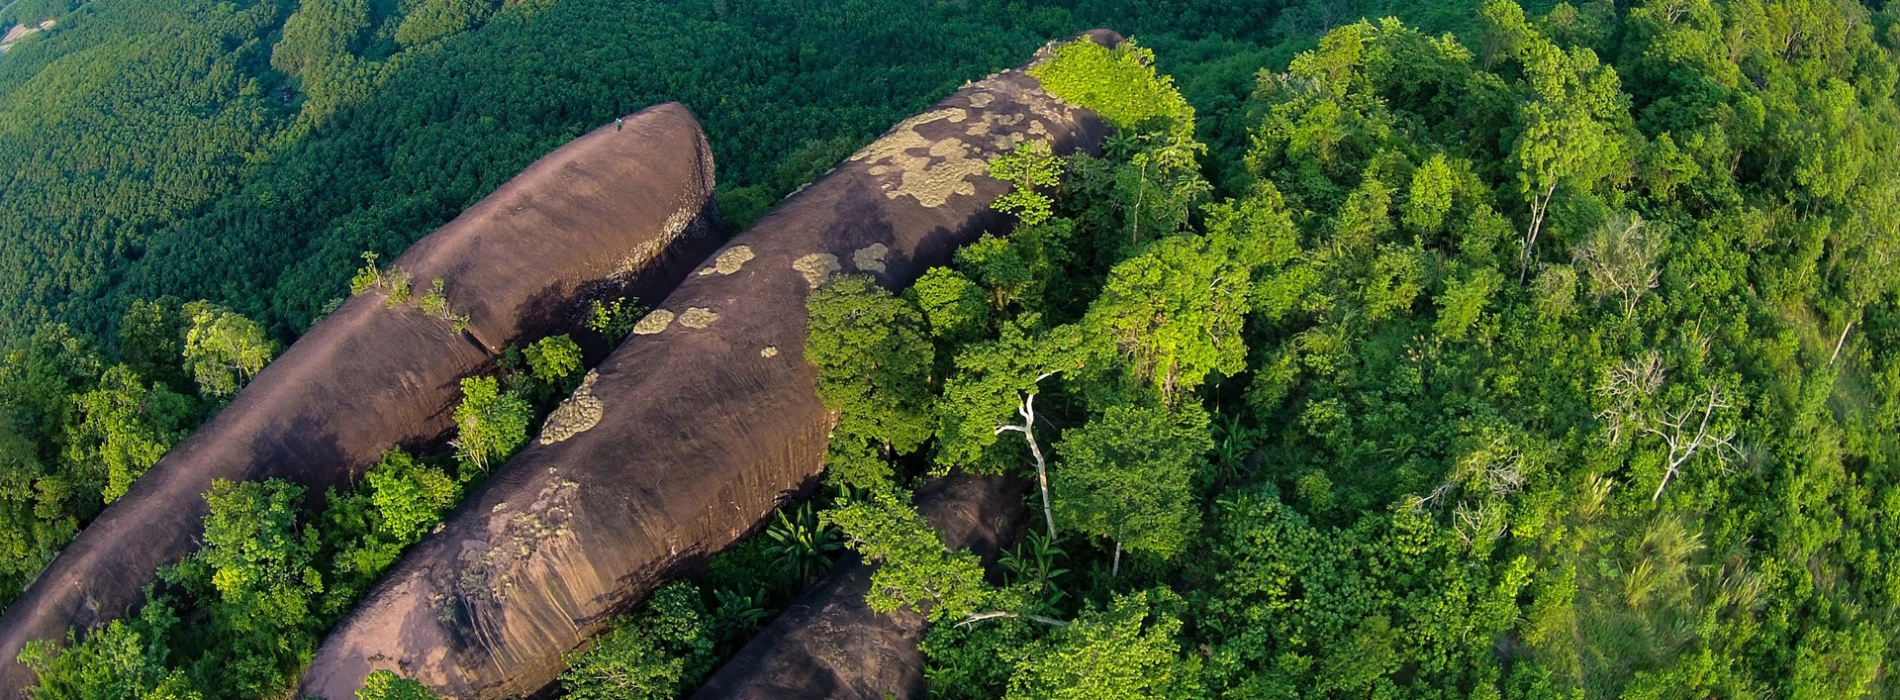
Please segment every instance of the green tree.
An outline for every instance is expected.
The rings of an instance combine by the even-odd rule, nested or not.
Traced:
[[[1006,432],[1020,433],[1029,450],[1038,479],[1046,526],[1053,540],[1055,527],[1045,458],[1035,435],[1035,403],[1042,382],[1061,372],[1082,367],[1080,332],[1075,326],[1061,326],[1038,335],[1030,331],[1040,320],[1032,314],[1018,323],[1005,324],[998,340],[967,348],[955,358],[956,373],[949,378],[936,405],[938,448],[935,460],[940,473],[956,467],[979,473],[994,473],[1010,469],[1009,452],[998,448],[999,437]]]
[[[1029,73],[1038,78],[1043,88],[1067,101],[1093,110],[1111,125],[1120,130],[1154,130],[1158,122],[1163,130],[1184,128],[1191,133],[1194,110],[1175,88],[1171,77],[1160,74],[1154,69],[1154,51],[1139,46],[1133,41],[1125,41],[1114,48],[1105,48],[1085,38],[1058,45],[1049,59],[1031,68]]]
[[[1120,551],[1124,548],[1169,559],[1185,549],[1199,521],[1191,485],[1213,443],[1206,414],[1191,404],[1172,410],[1159,406],[1117,405],[1082,426],[1065,431],[1055,450],[1061,458],[1051,480],[1058,522],[1063,528],[1110,539],[1115,543],[1115,570],[1119,568]]]
[[[133,481],[150,469],[187,431],[193,406],[190,398],[173,392],[163,384],[145,385],[131,368],[120,365],[107,370],[94,390],[73,397],[80,421],[68,431],[67,458],[79,473],[91,475],[104,482],[97,487],[103,502],[109,503],[125,493]]]
[[[585,651],[568,655],[565,660],[569,667],[559,678],[566,697],[582,700],[655,700],[674,698],[698,683],[716,664],[714,633],[697,589],[687,582],[673,582],[656,590],[644,611],[617,622]]]
[[[328,505],[322,519],[322,535],[331,554],[332,578],[322,605],[325,615],[340,615],[411,545],[419,541],[462,497],[462,484],[445,471],[398,448],[390,448],[353,491],[346,493],[328,492]]]
[[[405,46],[414,46],[471,29],[487,18],[488,14],[494,10],[494,3],[489,0],[431,0],[419,4],[397,27],[394,34],[395,40]]]
[[[191,594],[208,613],[208,624],[180,627],[178,647],[196,652],[187,658],[187,674],[213,698],[274,696],[285,691],[316,646],[321,628],[317,610],[326,587],[319,571],[320,533],[302,522],[304,488],[274,479],[263,482],[230,483],[219,479],[205,495],[211,512],[205,517],[204,546],[178,564],[161,571],[161,578]]]
[[[562,380],[577,376],[583,365],[579,346],[568,336],[564,334],[544,338],[529,345],[522,351],[535,377],[550,384],[557,384]]]
[[[901,454],[913,451],[930,436],[931,372],[935,352],[923,317],[910,302],[892,295],[866,276],[837,276],[829,280],[808,298],[809,317],[805,356],[818,370],[818,393],[828,409],[838,414],[836,431],[881,442],[887,450]]]
[[[991,206],[997,210],[1016,215],[1022,225],[1034,226],[1047,220],[1052,214],[1052,200],[1037,190],[1060,185],[1061,165],[1045,141],[1031,140],[1020,143],[1009,153],[997,156],[989,164],[989,177],[1012,184],[1012,190],[1000,196]]]
[[[1198,387],[1212,371],[1232,376],[1243,370],[1247,350],[1241,338],[1251,290],[1248,267],[1235,259],[1233,246],[1221,240],[1198,236],[1175,236],[1157,242],[1147,253],[1116,266],[1082,324],[1095,352],[1122,360],[1136,380],[1153,386],[1166,403],[1173,404],[1179,395]]]
[[[934,267],[927,271],[906,293],[906,297],[912,299],[921,312],[929,327],[931,335],[939,341],[939,358],[948,358],[944,350],[953,350],[965,343],[980,339],[989,329],[990,317],[983,290],[962,274],[948,267]]]
[[[842,529],[851,548],[878,565],[865,600],[873,610],[884,614],[907,606],[925,615],[931,621],[962,619],[975,612],[987,597],[982,567],[977,557],[965,551],[950,552],[941,536],[907,501],[908,495],[894,491],[875,492],[869,500],[853,501],[820,515],[825,523]]]
[[[1568,184],[1587,194],[1603,179],[1627,175],[1631,155],[1624,151],[1631,136],[1625,99],[1615,69],[1600,63],[1594,52],[1586,48],[1566,50],[1545,39],[1525,21],[1521,7],[1508,0],[1493,0],[1482,8],[1487,31],[1499,37],[1524,70],[1521,91],[1526,98],[1519,106],[1511,152],[1519,192],[1528,206],[1528,221],[1522,243],[1520,283],[1527,279],[1538,239],[1560,185]]]
[[[170,651],[163,634],[178,622],[168,606],[155,601],[143,607],[138,618],[131,620],[114,620],[87,635],[82,642],[69,632],[65,650],[49,640],[30,641],[20,655],[20,662],[36,674],[36,682],[28,692],[30,697],[40,700],[200,700],[201,694],[192,688],[184,672],[167,668],[166,661]]]
[[[413,680],[403,678],[388,670],[372,671],[365,679],[365,685],[356,692],[356,700],[441,700],[441,696],[437,695],[421,684]]]
[[[178,391],[190,391],[192,378],[183,373],[182,363],[184,338],[189,320],[182,311],[182,306],[176,298],[163,297],[153,300],[136,300],[121,319],[118,334],[119,355],[140,376],[162,383]]]
[[[529,424],[533,416],[532,406],[513,391],[502,391],[497,380],[491,377],[473,377],[462,380],[461,385],[464,396],[454,413],[458,433],[453,442],[457,449],[457,458],[475,470],[486,470],[490,464],[504,460],[527,441]]]
[[[1199,697],[1194,663],[1181,657],[1178,638],[1183,624],[1169,608],[1180,608],[1181,599],[1165,588],[1116,596],[1106,609],[1085,610],[1076,621],[1058,630],[1052,639],[1014,652],[1015,667],[1006,696],[1009,700],[1055,700],[1169,698]]]
[[[200,301],[185,305],[184,312],[190,319],[183,351],[186,364],[203,393],[208,396],[221,398],[233,395],[274,357],[278,349],[276,343],[267,339],[260,325],[227,309],[208,302]]]

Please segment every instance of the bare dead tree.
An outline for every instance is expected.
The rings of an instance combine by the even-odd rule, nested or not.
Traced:
[[[1647,432],[1657,436],[1669,447],[1668,463],[1662,479],[1652,497],[1652,502],[1657,502],[1669,482],[1680,474],[1681,467],[1705,448],[1715,449],[1718,457],[1724,459],[1739,452],[1732,443],[1734,432],[1717,438],[1710,433],[1710,423],[1716,410],[1732,406],[1717,385],[1711,385],[1691,436],[1689,424],[1695,413],[1693,408],[1678,412],[1668,413],[1642,428]]]
[[[1528,270],[1533,258],[1535,246],[1557,186],[1557,182],[1554,178],[1542,193],[1533,193],[1530,205],[1531,221],[1527,229],[1520,258],[1520,285],[1528,279]]]
[[[1662,238],[1654,233],[1638,215],[1629,214],[1616,216],[1592,232],[1588,239],[1572,251],[1575,262],[1588,276],[1592,295],[1599,300],[1613,295],[1620,296],[1624,317],[1630,316],[1645,292],[1658,286],[1660,272],[1656,264],[1662,245]]]
[[[1475,546],[1480,540],[1489,541],[1503,535],[1508,524],[1499,511],[1489,502],[1482,503],[1475,509],[1462,501],[1453,509],[1454,531],[1466,547]]]
[[[1049,485],[1046,468],[1046,460],[1033,433],[1035,418],[1033,402],[1036,395],[1033,391],[1025,395],[1017,410],[1024,423],[1020,425],[1003,425],[996,428],[993,434],[1000,435],[1005,432],[1020,432],[1024,437],[1032,453],[1037,471],[1042,504],[1050,540],[1054,541],[1056,537],[1054,527]],[[1036,383],[1055,374],[1055,371],[1038,375]]]
[[[1524,479],[1522,471],[1523,456],[1515,452],[1503,455],[1498,455],[1486,462],[1482,472],[1482,480],[1495,497],[1503,498],[1517,493],[1523,489]]]
[[[1597,391],[1611,401],[1611,406],[1598,414],[1598,418],[1604,422],[1612,445],[1620,443],[1626,426],[1643,424],[1644,420],[1638,409],[1641,398],[1653,396],[1661,389],[1665,376],[1660,354],[1653,350],[1639,357],[1627,359],[1615,367],[1606,369]]]
[[[1444,481],[1426,496],[1412,496],[1409,505],[1414,512],[1442,504],[1451,494],[1487,490],[1494,498],[1506,498],[1521,491],[1524,483],[1522,453],[1515,449],[1495,444],[1488,448],[1475,451],[1458,461]],[[1461,511],[1468,505],[1462,498],[1454,509]]]

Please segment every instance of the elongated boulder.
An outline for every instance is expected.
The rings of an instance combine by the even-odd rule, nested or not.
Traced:
[[[854,555],[838,563],[824,578],[730,659],[692,696],[693,700],[775,700],[783,698],[827,698],[833,700],[881,700],[925,697],[923,658],[918,648],[927,627],[923,616],[907,608],[885,614],[875,613],[865,602],[875,568]],[[989,563],[1013,537],[1023,514],[1024,483],[1018,480],[998,477],[952,477],[929,482],[914,495],[918,510],[942,535],[952,550],[968,548]]]
[[[449,429],[461,379],[490,365],[506,345],[575,325],[590,297],[627,290],[657,297],[676,285],[717,242],[711,202],[714,166],[703,133],[688,109],[667,103],[630,116],[623,127],[604,126],[550,153],[453,221],[417,242],[390,267],[409,274],[416,288],[407,304],[387,306],[388,285],[350,298],[256,376],[231,404],[162,459],[64,549],[0,620],[0,693],[16,698],[34,678],[15,658],[30,639],[64,638],[69,628],[88,629],[124,614],[159,567],[194,550],[208,509],[202,496],[216,480],[255,480],[276,477],[306,485],[314,491],[346,483],[395,445],[436,439]],[[442,279],[450,313],[468,316],[466,331],[456,332],[449,320],[423,313],[416,303],[436,278]]]
[[[667,577],[686,572],[754,527],[784,495],[809,483],[821,471],[829,420],[814,391],[814,371],[803,357],[807,295],[827,276],[837,272],[870,274],[887,287],[901,288],[984,231],[1008,225],[988,207],[1008,187],[987,176],[987,160],[1027,139],[1046,140],[1060,153],[1096,145],[1107,129],[1092,113],[1063,104],[1019,68],[968,86],[923,113],[909,119],[785,202],[709,260],[637,326],[633,335],[591,374],[586,387],[553,415],[539,437],[470,496],[439,531],[418,544],[329,636],[303,679],[303,692],[332,700],[347,700],[372,670],[390,669],[454,698],[498,698],[532,693],[556,679],[567,653]]]

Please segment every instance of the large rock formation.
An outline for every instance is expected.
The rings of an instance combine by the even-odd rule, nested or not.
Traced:
[[[776,700],[784,698],[827,698],[833,700],[881,700],[925,697],[923,658],[918,648],[927,627],[923,616],[907,608],[880,616],[865,603],[875,568],[854,556],[839,562],[825,577],[721,667],[693,696],[693,700]],[[1023,512],[1024,484],[1016,479],[953,477],[930,482],[916,492],[915,502],[921,514],[942,534],[951,549],[970,549],[989,562],[1012,539]]]
[[[0,620],[0,693],[15,698],[34,679],[14,658],[30,639],[64,638],[69,628],[87,629],[124,614],[160,565],[179,559],[196,548],[207,507],[202,495],[215,479],[254,480],[278,477],[321,490],[346,483],[393,445],[438,439],[451,425],[460,379],[489,366],[506,345],[574,326],[588,298],[627,290],[656,298],[677,284],[718,242],[711,216],[714,163],[695,117],[681,105],[667,103],[628,117],[624,127],[604,126],[547,155],[452,222],[416,243],[390,267],[410,274],[421,297],[435,278],[443,279],[450,311],[469,316],[464,333],[409,304],[386,308],[387,292],[379,289],[352,297],[260,373],[222,412],[172,451],[68,545]]]
[[[1019,68],[977,82],[905,122],[772,211],[679,286],[591,376],[588,386],[555,413],[539,438],[468,498],[440,530],[415,547],[328,638],[304,678],[303,692],[332,700],[347,700],[371,670],[390,669],[454,698],[498,698],[531,693],[551,682],[563,668],[561,657],[670,575],[683,574],[754,527],[786,493],[806,485],[821,471],[829,420],[814,391],[814,372],[803,356],[807,296],[828,274],[867,273],[891,289],[906,286],[930,266],[946,263],[954,248],[1008,223],[988,206],[1007,186],[987,177],[987,159],[1027,139],[1046,140],[1060,153],[1095,145],[1107,129],[1093,114],[1061,103]]]

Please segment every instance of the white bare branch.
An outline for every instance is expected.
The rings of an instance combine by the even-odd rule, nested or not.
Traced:
[[[1658,286],[1660,272],[1656,262],[1662,248],[1663,238],[1648,229],[1641,217],[1632,214],[1617,216],[1598,228],[1572,252],[1577,265],[1587,274],[1593,296],[1600,300],[1611,295],[1620,296],[1625,317],[1630,316],[1644,294]]]
[[[1828,365],[1832,366],[1837,361],[1844,343],[1853,327],[1853,323],[1849,322],[1844,328],[1835,346],[1832,354]]]
[[[1046,461],[1033,432],[1035,417],[1033,401],[1036,395],[1033,391],[1027,394],[1017,408],[1017,412],[1023,421],[1021,425],[1006,424],[997,427],[993,434],[999,435],[1005,432],[1018,432],[1022,434],[1032,453],[1035,463],[1048,535],[1052,542],[1056,537],[1053,520],[1053,513],[1048,482]],[[1037,376],[1036,383],[1057,373],[1048,372]]]
[[[1732,406],[1717,386],[1711,385],[1699,417],[1690,435],[1689,421],[1695,416],[1693,409],[1668,414],[1643,428],[1646,432],[1658,436],[1669,448],[1668,462],[1662,479],[1652,497],[1652,502],[1657,502],[1669,482],[1679,475],[1682,466],[1704,449],[1714,449],[1717,457],[1724,460],[1740,452],[1732,445],[1733,433],[1718,437],[1711,435],[1709,430],[1715,411]]]
[[[1665,374],[1659,354],[1653,350],[1644,355],[1626,360],[1616,367],[1606,369],[1597,393],[1611,400],[1611,406],[1598,414],[1598,418],[1604,422],[1610,443],[1619,444],[1626,428],[1633,425],[1640,427],[1645,423],[1638,407],[1641,399],[1655,395],[1664,383]]]
[[[1052,626],[1060,627],[1067,626],[1069,622],[1040,615],[1030,614],[1019,615],[1008,611],[990,611],[981,613],[973,613],[955,625],[955,627],[960,627],[985,620],[1003,618],[1016,618],[1020,617]]]

